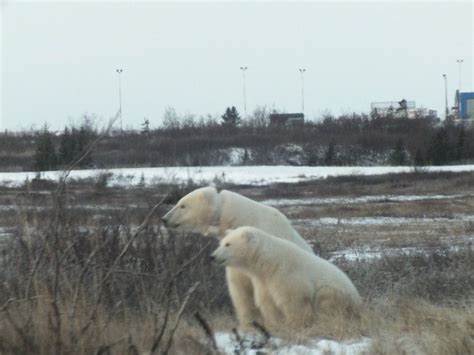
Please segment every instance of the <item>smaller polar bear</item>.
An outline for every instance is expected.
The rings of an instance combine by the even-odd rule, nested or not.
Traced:
[[[217,263],[240,270],[251,278],[255,289],[255,301],[262,314],[265,326],[272,328],[278,327],[282,325],[299,328],[310,325],[314,320],[314,316],[317,312],[326,311],[332,307],[340,307],[343,300],[345,305],[356,305],[361,303],[361,298],[357,290],[347,275],[333,264],[313,254],[306,252],[294,244],[282,239],[277,238],[257,228],[245,226],[232,230],[220,241],[220,245],[211,256]],[[269,292],[260,292],[265,289]]]

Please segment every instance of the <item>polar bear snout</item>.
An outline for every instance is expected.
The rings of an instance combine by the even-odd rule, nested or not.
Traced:
[[[219,265],[226,265],[226,264],[227,258],[226,260],[225,256],[221,255],[221,253],[219,253],[219,249],[216,249],[210,256],[210,260],[214,263],[218,264]]]
[[[175,220],[180,216],[176,216],[175,209],[176,208],[173,208],[161,218],[162,221],[165,226],[165,227],[175,229],[179,227],[180,223],[177,221]]]

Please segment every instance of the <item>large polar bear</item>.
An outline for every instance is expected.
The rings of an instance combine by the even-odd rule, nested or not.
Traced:
[[[327,311],[327,307],[338,307],[342,305],[340,301],[345,301],[344,305],[356,305],[360,303],[361,299],[357,290],[345,273],[328,261],[304,251],[288,241],[277,238],[259,229],[252,227],[241,227],[229,232],[220,242],[219,246],[212,255],[213,259],[220,264],[240,270],[251,277],[255,290],[255,300],[257,305],[262,313],[265,325],[271,328],[282,326],[296,328],[309,325],[314,321],[314,315],[321,311]]]
[[[313,252],[311,246],[295,231],[286,217],[275,208],[259,203],[234,192],[223,190],[219,192],[214,187],[203,187],[195,190],[183,197],[162,219],[165,225],[170,228],[185,232],[194,232],[221,238],[227,229],[233,229],[244,226],[253,226],[265,231],[277,237],[288,240],[307,252]],[[253,320],[260,321],[259,310],[255,307],[254,290],[250,278],[239,270],[232,268],[226,268],[226,277],[230,295],[241,329],[251,329]]]

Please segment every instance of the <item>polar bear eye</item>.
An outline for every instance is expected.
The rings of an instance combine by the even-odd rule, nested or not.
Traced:
[[[229,247],[230,245],[230,243],[226,243],[225,246],[225,247]]]
[[[181,209],[184,209],[185,207],[184,203],[183,205],[180,206]]]

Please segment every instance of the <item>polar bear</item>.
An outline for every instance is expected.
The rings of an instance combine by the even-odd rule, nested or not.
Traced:
[[[295,329],[310,325],[314,320],[318,312],[327,311],[327,307],[341,307],[341,301],[345,301],[345,305],[357,305],[361,303],[361,298],[356,288],[346,274],[330,262],[315,255],[306,252],[294,244],[280,238],[275,237],[257,228],[245,226],[230,231],[220,242],[219,246],[210,257],[219,264],[239,270],[250,277],[255,289],[255,301],[262,314],[265,325],[271,328],[283,326]]]
[[[182,198],[162,219],[166,227],[185,232],[196,232],[207,236],[222,237],[227,229],[233,229],[244,226],[254,226],[274,236],[288,240],[307,252],[314,252],[311,247],[293,228],[288,220],[281,212],[274,208],[252,200],[234,192],[223,190],[219,192],[214,187],[205,187],[194,190]],[[260,321],[259,311],[255,304],[254,297],[254,290],[250,278],[240,271],[230,267],[226,269],[226,275],[229,292],[239,323],[240,328],[244,330],[251,329],[253,320]]]

